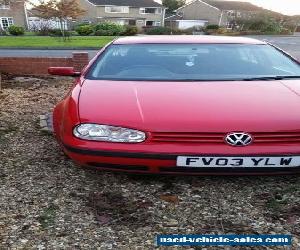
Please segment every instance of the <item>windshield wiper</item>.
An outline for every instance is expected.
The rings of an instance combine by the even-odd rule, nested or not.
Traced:
[[[241,80],[246,81],[258,81],[262,80],[260,81],[276,80],[293,79],[299,79],[300,77],[300,76],[296,75],[292,75],[294,76],[269,76],[261,77],[245,78]]]

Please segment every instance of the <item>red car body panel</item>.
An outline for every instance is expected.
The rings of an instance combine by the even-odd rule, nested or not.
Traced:
[[[101,169],[140,173],[164,173],[207,174],[271,174],[264,171],[252,172],[245,169],[215,169],[199,170],[179,169],[176,165],[176,157],[180,155],[206,155],[235,156],[242,155],[246,156],[257,155],[300,155],[300,84],[299,80],[276,81],[232,82],[228,81],[204,82],[159,82],[91,80],[85,79],[85,73],[90,64],[76,81],[73,88],[64,100],[56,106],[53,117],[55,134],[63,149],[70,157],[81,165],[97,167]],[[147,132],[147,140],[141,144],[101,142],[82,140],[73,136],[73,128],[80,123],[97,123],[131,128]],[[233,147],[221,141],[216,142],[213,137],[237,131],[258,134],[263,133],[259,143],[255,141],[247,147]],[[123,38],[113,42],[117,44],[140,43],[199,43],[199,38],[180,36],[175,40],[169,37],[152,37],[143,39],[135,38]],[[188,136],[185,141],[155,141],[155,133],[173,133],[186,136],[195,134],[206,139],[206,134],[212,137],[207,141],[190,141]],[[205,38],[200,41],[206,43],[240,43],[261,44],[262,42],[253,39],[243,38]],[[276,133],[288,139],[271,143],[267,137],[269,133]],[[290,173],[290,170],[278,169],[275,173],[279,174]],[[288,141],[290,135],[296,135],[299,141]],[[293,173],[298,172],[297,168]]]
[[[295,88],[296,84],[284,83],[280,81],[234,82],[144,82],[120,81],[92,81],[86,80],[83,85],[79,103],[79,115],[82,123],[88,123],[111,124],[156,132],[194,132],[203,131],[208,132],[255,131],[294,130],[300,127],[300,118],[295,121],[295,117],[300,117],[300,99]],[[300,81],[296,81],[299,86]]]

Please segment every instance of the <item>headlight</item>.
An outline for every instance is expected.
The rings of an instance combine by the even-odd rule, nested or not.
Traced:
[[[146,138],[146,134],[144,132],[127,128],[113,126],[93,124],[80,124],[74,128],[73,133],[75,137],[86,140],[101,141],[112,142],[135,143],[143,142]]]

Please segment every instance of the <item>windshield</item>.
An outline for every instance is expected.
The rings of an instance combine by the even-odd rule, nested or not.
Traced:
[[[111,45],[106,50],[98,59],[94,64],[87,76],[88,79],[125,80],[155,80],[159,81],[202,80],[239,80],[263,77],[265,78],[282,76],[287,77],[300,77],[300,68],[299,64],[273,47],[269,45],[235,44],[130,44],[126,45]]]

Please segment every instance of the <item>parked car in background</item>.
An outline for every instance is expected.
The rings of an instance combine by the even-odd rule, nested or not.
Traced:
[[[264,42],[249,38],[202,36],[152,36],[150,37],[137,37],[119,38],[100,51],[82,73],[76,72],[71,68],[50,68],[49,73],[59,75],[73,75],[78,77],[70,93],[55,108],[53,115],[55,135],[63,149],[69,157],[84,166],[91,166],[99,169],[141,173],[188,174],[274,174],[300,173],[300,63],[277,48]]]

